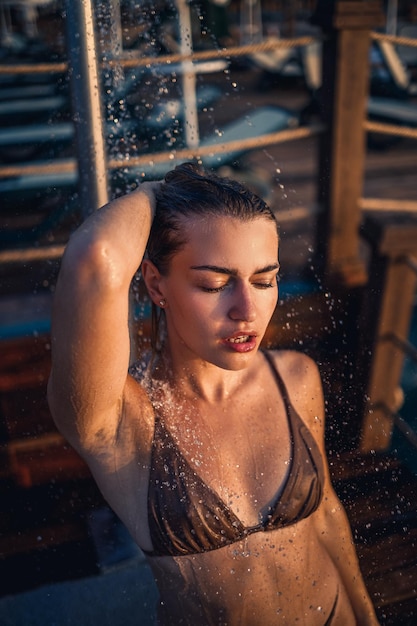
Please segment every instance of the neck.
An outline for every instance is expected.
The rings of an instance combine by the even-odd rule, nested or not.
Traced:
[[[236,392],[241,392],[242,388],[251,377],[250,367],[240,370],[226,370],[205,361],[193,358],[187,359],[182,358],[179,360],[173,359],[169,351],[166,351],[160,362],[160,374],[176,393],[185,399],[197,399],[210,404],[218,404],[231,399]]]

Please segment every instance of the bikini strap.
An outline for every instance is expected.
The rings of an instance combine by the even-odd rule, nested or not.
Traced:
[[[266,351],[262,351],[270,367],[282,396],[288,415],[291,406],[292,406],[290,401],[288,392],[285,384],[269,351],[265,350]]]

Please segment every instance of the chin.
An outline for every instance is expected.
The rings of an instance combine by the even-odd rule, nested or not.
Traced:
[[[246,369],[257,354],[258,350],[253,350],[253,351],[245,353],[230,354],[220,359],[217,359],[212,363],[223,369],[230,371],[237,371],[241,370]]]

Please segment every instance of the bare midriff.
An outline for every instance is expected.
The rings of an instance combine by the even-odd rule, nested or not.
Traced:
[[[275,625],[302,626],[354,626],[355,620],[351,606],[337,571],[324,546],[319,541],[310,517],[294,526],[267,532],[256,532],[244,540],[212,551],[194,555],[177,557],[153,557],[149,559],[160,593],[159,624],[165,626],[183,624],[206,626],[270,626]]]

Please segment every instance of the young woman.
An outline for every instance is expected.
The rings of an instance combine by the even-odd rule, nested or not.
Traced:
[[[161,624],[268,626],[277,624],[319,626],[368,626],[378,624],[359,569],[346,516],[331,486],[323,442],[324,414],[321,384],[317,368],[309,358],[297,352],[260,350],[261,341],[277,303],[278,235],[276,220],[264,202],[237,183],[207,174],[195,165],[185,164],[168,173],[163,183],[143,183],[135,192],[114,201],[91,216],[72,237],[66,249],[56,290],[53,318],[53,365],[48,391],[50,407],[59,429],[86,460],[101,490],[149,560],[160,592],[159,619]],[[163,322],[164,330],[155,326],[154,349],[128,374],[130,355],[128,316],[130,284],[139,266],[159,323]]]

